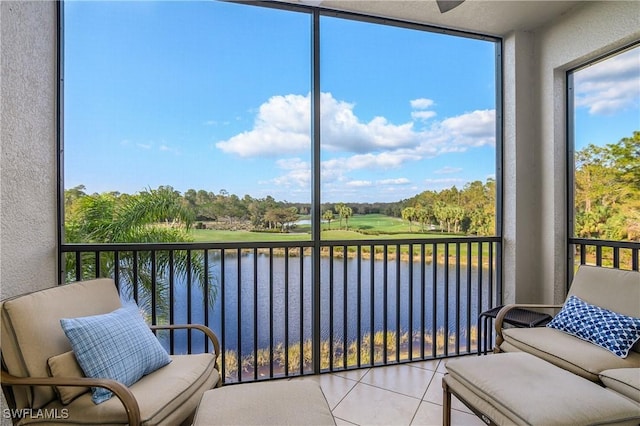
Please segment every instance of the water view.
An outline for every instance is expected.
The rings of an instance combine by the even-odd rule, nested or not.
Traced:
[[[397,335],[406,350],[411,339],[416,355],[420,352],[421,336],[427,336],[426,342],[438,331],[454,336],[459,332],[459,339],[453,338],[453,343],[466,347],[470,331],[475,336],[475,322],[469,322],[488,306],[495,293],[489,286],[489,269],[475,265],[450,264],[447,271],[443,263],[435,267],[436,284],[434,289],[434,263],[393,259],[349,258],[335,257],[321,257],[320,270],[320,332],[322,341],[337,346],[337,356],[341,355],[344,347],[368,341],[370,335],[385,334],[393,341]],[[218,291],[216,301],[208,310],[208,324],[222,340],[223,350],[235,354],[239,359],[252,358],[260,351],[280,346],[296,345],[312,339],[312,259],[310,255],[285,257],[250,251],[239,257],[234,253],[226,255],[223,262],[219,255],[209,255],[214,270],[218,273],[224,269],[224,279],[218,274]],[[187,286],[177,282],[173,307],[175,323],[187,323],[189,300]],[[205,322],[203,291],[196,285],[191,285],[191,322]],[[176,333],[174,345],[176,353],[187,352],[187,333]],[[192,339],[192,350],[199,351],[204,347],[203,338],[194,333]],[[225,322],[221,322],[223,306]]]

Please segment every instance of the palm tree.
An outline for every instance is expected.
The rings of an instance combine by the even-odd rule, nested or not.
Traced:
[[[195,218],[191,209],[183,203],[180,194],[172,188],[162,186],[155,190],[151,189],[135,195],[124,195],[109,193],[80,196],[67,210],[65,216],[65,235],[67,243],[141,243],[192,242],[189,230]],[[190,273],[194,281],[207,291],[211,304],[215,300],[216,289],[211,280],[212,275],[205,270],[204,254],[199,252],[161,250],[153,252],[142,251],[119,252],[116,259],[114,252],[102,252],[97,263],[93,253],[83,253],[81,277],[96,277],[96,262],[103,276],[114,276],[116,267],[119,271],[121,291],[128,297],[137,296],[139,305],[149,313],[154,296],[159,317],[165,317],[168,310],[169,277],[171,269],[178,276],[185,276]],[[76,262],[72,255],[66,257],[67,282],[75,279]]]
[[[322,219],[328,222],[328,228],[330,231],[330,224],[334,217],[333,211],[330,209],[329,209],[325,211],[322,216]]]

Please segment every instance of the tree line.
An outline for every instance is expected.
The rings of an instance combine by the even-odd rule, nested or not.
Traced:
[[[616,143],[599,146],[591,144],[575,153],[575,192],[574,196],[575,224],[575,235],[579,237],[612,240],[623,240],[640,241],[640,131],[634,131],[632,136],[623,138]]]
[[[98,194],[87,194],[83,185],[65,190],[65,222],[66,242],[120,242],[149,241],[150,223],[165,223],[163,227],[154,231],[156,241],[188,241],[188,227],[206,222],[226,223],[231,229],[286,231],[303,215],[308,215],[312,209],[309,203],[296,203],[275,200],[271,195],[259,199],[246,194],[241,198],[223,189],[216,193],[210,191],[190,189],[183,194],[168,185],[131,195],[114,192]],[[579,237],[618,240],[640,240],[640,131],[634,131],[633,136],[605,146],[589,145],[575,154],[575,234]],[[390,203],[322,203],[321,218],[331,229],[331,223],[335,221],[340,229],[349,229],[349,220],[353,215],[375,213],[403,219],[408,223],[411,232],[438,231],[471,235],[495,235],[496,181],[489,178],[486,182],[476,181],[468,183],[460,190],[455,186],[440,191],[426,190],[408,199]]]

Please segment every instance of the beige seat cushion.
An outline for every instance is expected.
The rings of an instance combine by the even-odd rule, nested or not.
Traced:
[[[605,349],[555,329],[542,327],[538,328],[513,328],[502,330],[505,341],[500,347],[504,352],[520,351],[527,352],[581,376],[593,381],[599,381],[598,374],[605,370],[620,368],[635,368],[640,367],[640,353],[631,350],[627,358],[620,358]]]
[[[3,360],[9,373],[18,377],[49,377],[47,360],[53,356],[59,355],[71,350],[70,344],[60,325],[60,318],[80,317],[108,313],[122,306],[113,279],[96,279],[59,286],[10,299],[3,301],[0,309],[1,319],[1,335]],[[39,408],[56,398],[53,387],[14,387],[17,408]]]
[[[640,405],[585,379],[527,353],[504,353],[480,357],[467,357],[450,361],[446,365],[448,373],[444,379],[446,384],[464,399],[466,394],[472,401],[468,401],[499,424],[553,425],[622,424],[637,424],[640,420]]]
[[[617,369],[606,370],[600,373],[599,377],[603,384],[612,390],[620,393],[640,403],[640,368],[621,368]]]
[[[232,385],[226,386],[209,391],[205,393],[198,407],[193,426],[238,425],[336,425],[325,397],[318,383],[311,380],[292,380]]]
[[[144,377],[129,388],[138,402],[143,425],[166,425],[179,424],[194,412],[203,393],[215,386],[219,379],[219,375],[215,367],[215,357],[211,354],[198,354],[194,355],[180,355],[172,356],[172,362],[166,366]],[[43,407],[51,412],[63,413],[64,408],[70,417],[64,421],[79,425],[123,425],[127,423],[126,413],[119,399],[115,396],[103,403],[97,405],[92,402],[90,393],[86,393],[64,406],[58,399]],[[27,419],[20,424],[33,424],[39,421]]]

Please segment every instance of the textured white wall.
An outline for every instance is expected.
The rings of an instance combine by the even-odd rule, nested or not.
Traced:
[[[566,218],[566,104],[565,99],[566,71],[597,57],[615,50],[640,39],[640,2],[634,1],[615,2],[611,1],[586,2],[553,25],[537,32],[537,48],[540,79],[538,85],[541,101],[539,129],[541,149],[540,180],[542,197],[539,209],[542,213],[540,230],[541,256],[539,260],[542,270],[543,295],[545,300],[558,302],[564,299],[567,273]]]
[[[504,83],[503,96],[504,133],[503,162],[504,167],[503,180],[503,255],[503,300],[510,302],[538,302],[535,283],[539,282],[539,266],[531,260],[539,257],[541,248],[538,236],[540,225],[539,209],[533,208],[540,203],[540,187],[537,179],[531,179],[539,174],[540,153],[538,144],[539,134],[536,124],[539,114],[539,100],[535,86],[538,77],[536,72],[533,33],[517,32],[505,37],[503,44],[503,79]]]
[[[56,285],[57,274],[56,243],[56,6],[54,2],[16,2],[0,1],[0,100],[0,294],[1,298]],[[2,425],[10,425],[11,421],[2,415]],[[4,410],[6,404],[3,396],[0,410]]]
[[[535,302],[556,303],[564,300],[567,274],[566,215],[566,71],[590,60],[640,39],[640,2],[634,1],[619,2],[602,1],[581,3],[549,25],[529,33],[512,33],[504,38],[504,239],[504,302]]]

